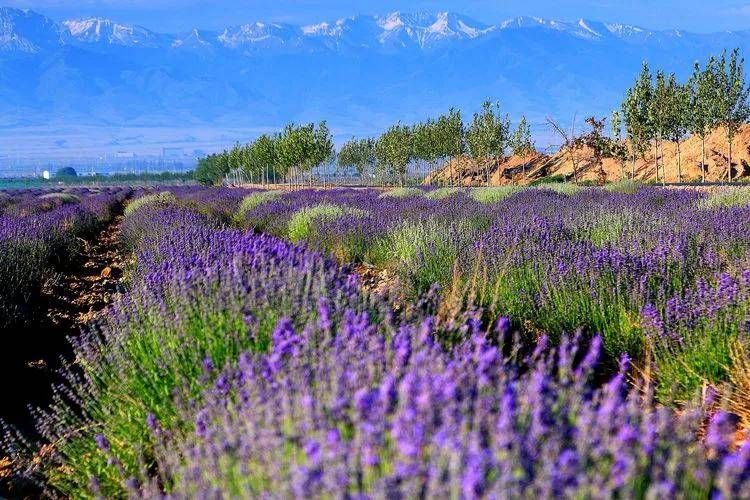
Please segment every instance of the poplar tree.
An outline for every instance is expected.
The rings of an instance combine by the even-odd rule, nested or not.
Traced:
[[[375,163],[375,142],[372,138],[360,139],[352,139],[344,144],[338,154],[337,163],[340,168],[354,168],[361,177],[370,176],[374,175],[373,171]]]
[[[645,156],[649,143],[653,136],[653,130],[650,111],[653,94],[652,76],[648,64],[644,62],[641,72],[633,87],[628,90],[622,109],[628,139],[631,145],[632,157],[632,177],[635,178],[635,165],[636,155]]]
[[[437,148],[439,145],[437,141],[436,132],[437,124],[433,119],[429,119],[425,122],[416,124],[412,128],[413,155],[415,159],[420,161],[420,163],[428,165],[428,170],[431,174],[433,165],[437,158],[438,152]]]
[[[659,161],[659,145],[663,145],[662,141],[668,133],[669,125],[671,119],[670,112],[670,92],[667,86],[667,80],[663,70],[658,70],[649,109],[649,121],[651,126],[654,143],[656,174],[656,181],[660,182]],[[665,182],[664,175],[661,180]]]
[[[321,121],[318,126],[313,128],[312,139],[312,145],[310,149],[309,164],[312,179],[312,168],[323,168],[323,181],[325,185],[328,179],[327,176],[328,165],[333,161],[335,152],[332,134],[327,125],[326,121]]]
[[[623,115],[621,111],[616,110],[612,113],[610,125],[613,143],[612,147],[614,156],[619,159],[621,174],[621,178],[625,179],[625,163],[627,156],[627,149],[623,143],[622,138]]]
[[[277,163],[276,146],[275,139],[265,134],[263,134],[246,148],[246,162],[245,169],[251,173],[257,173],[264,175],[265,183],[269,183],[272,171],[274,178]]]
[[[492,159],[503,156],[508,140],[510,125],[508,116],[500,117],[500,104],[487,101],[483,104],[482,111],[474,115],[472,122],[466,133],[466,140],[471,157],[479,165],[484,167],[485,173],[485,180],[489,186],[490,180],[490,164]]]
[[[708,61],[704,70],[701,70],[699,62],[695,62],[693,73],[688,81],[689,95],[689,100],[687,120],[689,131],[701,139],[701,181],[705,182],[707,168],[706,159],[706,138],[717,126],[718,119],[717,115],[716,104],[718,86],[716,80],[716,59],[712,56]]]
[[[666,134],[668,138],[676,143],[677,157],[678,182],[682,182],[681,153],[681,143],[685,136],[688,130],[688,118],[690,99],[689,91],[687,87],[683,86],[678,83],[674,74],[671,74],[666,85],[667,102],[666,113],[667,118],[666,129]]]
[[[745,81],[744,68],[744,59],[739,57],[739,49],[735,49],[727,62],[726,52],[723,53],[716,67],[716,75],[717,89],[716,106],[718,122],[725,128],[728,146],[728,157],[727,174],[728,180],[732,182],[732,148],[734,138],[741,125],[745,123],[750,115],[750,107],[747,102],[750,91]]]
[[[522,116],[517,128],[509,137],[508,144],[514,156],[524,156],[535,151],[535,146],[532,137],[530,127],[525,116]],[[523,176],[526,177],[526,163],[524,162],[522,169]]]
[[[375,149],[375,155],[378,167],[387,176],[397,178],[400,186],[404,186],[408,167],[413,158],[412,136],[410,127],[400,124],[396,124],[388,129],[378,140]]]
[[[454,108],[450,108],[447,114],[441,115],[433,124],[431,137],[434,162],[441,161],[444,165],[460,155],[464,152],[464,144],[465,128],[460,111]]]

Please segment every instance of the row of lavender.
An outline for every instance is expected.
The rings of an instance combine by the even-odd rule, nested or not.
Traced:
[[[227,220],[239,204],[237,191],[172,190],[172,195],[153,197],[129,212],[123,230],[124,243],[135,252],[136,262],[129,291],[117,301],[105,323],[76,342],[77,365],[53,408],[38,415],[43,443],[27,443],[20,437],[6,439],[6,449],[27,476],[41,480],[52,493],[70,496],[111,496],[195,498],[302,497],[641,497],[737,498],[750,496],[750,446],[734,448],[736,417],[719,409],[721,402],[711,393],[678,413],[655,404],[646,379],[636,391],[625,379],[633,374],[624,355],[608,383],[595,382],[603,341],[601,336],[541,336],[529,346],[505,317],[487,323],[487,313],[471,306],[446,318],[438,294],[421,294],[412,307],[397,312],[386,299],[365,292],[351,269],[323,255],[273,237],[227,228]],[[240,213],[266,222],[265,228],[282,227],[272,214],[286,214],[296,236],[324,234],[320,219],[358,225],[380,206],[382,221],[395,212],[413,223],[462,215],[486,234],[485,210],[460,197],[435,204],[423,200],[379,201],[374,193],[339,192],[323,194],[263,195],[263,203],[244,202]],[[328,205],[313,217],[294,217],[302,208],[320,204],[323,197]],[[439,236],[448,242],[455,237],[449,230]],[[352,229],[341,236],[356,238]]]
[[[601,334],[606,355],[613,363],[624,351],[631,355],[640,369],[655,367],[660,397],[664,402],[689,400],[704,384],[720,385],[736,378],[731,399],[739,403],[750,426],[750,396],[747,392],[747,364],[743,362],[750,320],[750,190],[745,188],[708,194],[696,191],[628,186],[624,191],[596,189],[554,189],[404,190],[385,194],[372,190],[305,191],[287,194],[259,193],[247,197],[236,219],[240,226],[304,242],[349,262],[362,262],[395,270],[407,290],[418,296],[438,281],[449,295],[458,296],[484,309],[489,318],[505,314],[532,339],[544,332],[557,344],[562,334],[583,328],[590,334]]]
[[[130,191],[123,188],[96,190],[82,188],[64,192],[36,189],[9,191],[0,191],[0,294],[0,329],[26,321],[45,282],[53,276],[55,272],[69,265],[80,246],[79,238],[89,236],[112,217],[113,208],[123,201]]]

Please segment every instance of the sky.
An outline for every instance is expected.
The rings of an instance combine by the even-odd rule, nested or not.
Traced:
[[[702,33],[750,28],[750,0],[466,0],[328,0],[322,1],[300,0],[0,0],[0,5],[32,9],[57,19],[63,19],[95,16],[112,18],[122,22],[139,24],[157,32],[175,32],[186,31],[194,27],[213,29],[259,20],[286,22],[297,24],[313,23],[359,14],[382,14],[396,10],[404,12],[449,10],[464,14],[487,23],[495,23],[511,17],[525,15],[564,20],[574,20],[582,17],[594,20],[626,23],[653,29],[681,29]]]

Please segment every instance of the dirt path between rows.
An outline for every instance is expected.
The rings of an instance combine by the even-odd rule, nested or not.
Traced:
[[[6,333],[12,338],[13,347],[6,353],[0,353],[0,380],[4,381],[3,403],[0,407],[0,419],[27,433],[33,432],[33,423],[30,418],[29,407],[45,407],[51,402],[52,394],[51,384],[61,381],[57,373],[61,365],[61,358],[70,358],[72,353],[68,337],[77,335],[104,312],[122,285],[124,261],[118,246],[119,231],[123,220],[122,207],[117,207],[114,219],[98,233],[86,240],[82,239],[79,257],[69,268],[61,272],[43,288],[41,300],[26,325]]]

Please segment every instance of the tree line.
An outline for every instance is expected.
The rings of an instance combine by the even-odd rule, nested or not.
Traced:
[[[727,144],[726,179],[732,182],[732,146],[738,130],[750,118],[750,106],[747,101],[750,90],[745,80],[744,61],[736,48],[729,56],[725,50],[720,57],[712,57],[702,66],[696,61],[691,76],[684,82],[679,82],[673,73],[668,75],[661,69],[653,76],[648,64],[644,63],[640,74],[631,88],[627,92],[620,109],[614,112],[611,120],[613,137],[620,145],[618,155],[624,161],[629,155],[634,178],[636,157],[644,157],[649,149],[653,150],[655,174],[657,182],[665,179],[664,165],[662,160],[660,169],[659,155],[665,141],[675,142],[677,149],[678,182],[682,182],[681,144],[690,134],[700,138],[702,146],[701,170],[703,182],[707,174],[706,153],[706,140],[709,134],[718,129],[725,130]]]
[[[492,161],[504,156],[509,149],[514,154],[525,154],[535,150],[528,121],[523,117],[515,130],[511,130],[509,116],[501,113],[500,104],[486,101],[469,123],[464,123],[460,110],[451,107],[445,114],[412,125],[394,124],[377,138],[352,138],[335,151],[332,136],[325,122],[300,126],[289,123],[281,132],[271,135],[265,134],[247,144],[238,144],[227,150],[200,159],[195,174],[197,180],[204,184],[215,184],[238,172],[252,183],[312,183],[314,170],[327,182],[331,167],[339,174],[352,171],[362,179],[383,184],[406,184],[409,166],[418,165],[426,175],[460,155],[468,155],[481,170],[485,180],[489,181]],[[459,181],[451,178],[450,183]]]
[[[352,138],[335,151],[332,135],[325,122],[303,125],[290,124],[276,134],[264,134],[255,140],[203,158],[199,162],[194,176],[200,183],[213,184],[238,175],[252,183],[312,183],[316,175],[325,183],[332,174],[354,173],[363,181],[405,185],[411,167],[427,176],[459,157],[469,157],[476,167],[473,172],[457,165],[444,170],[441,181],[450,185],[460,183],[460,177],[470,174],[489,184],[493,165],[508,152],[521,156],[534,151],[535,147],[528,121],[523,116],[516,128],[511,128],[509,116],[503,113],[499,103],[488,101],[465,123],[460,111],[452,107],[440,116],[410,125],[395,123],[378,137]],[[601,159],[605,157],[619,158],[623,179],[627,160],[631,160],[631,177],[636,176],[636,161],[652,149],[656,181],[665,180],[665,164],[659,161],[665,141],[677,144],[678,182],[683,181],[681,145],[691,134],[700,137],[702,145],[701,171],[704,182],[706,177],[706,138],[715,130],[724,129],[727,143],[726,179],[732,181],[732,146],[739,128],[750,118],[749,87],[745,81],[744,61],[736,50],[711,58],[702,66],[696,62],[691,76],[684,82],[679,82],[676,76],[660,70],[654,75],[646,62],[619,109],[611,115],[611,138],[602,134],[604,119],[590,118],[587,122],[592,128],[590,133],[582,135],[566,131],[549,118],[550,125],[564,140],[563,148],[572,156],[574,180],[577,180],[575,149],[588,145],[595,153],[594,162],[599,165],[601,179],[606,178]]]

